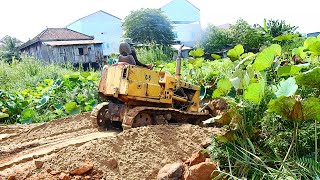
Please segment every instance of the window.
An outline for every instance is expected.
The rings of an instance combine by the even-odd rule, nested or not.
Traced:
[[[78,48],[79,52],[79,55],[84,55],[84,51],[83,48]]]

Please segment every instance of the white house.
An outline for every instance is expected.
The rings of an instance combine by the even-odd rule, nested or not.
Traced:
[[[173,31],[175,35],[176,40],[187,46],[191,46],[192,47],[196,45],[200,40],[202,33],[202,31],[200,21],[200,9],[195,6],[187,0],[172,0],[172,1],[160,8],[169,19],[172,23],[173,27]]]
[[[101,10],[94,13],[79,19],[72,23],[66,26],[69,29],[91,36],[93,36],[95,40],[97,40],[103,43],[102,45],[103,51],[103,55],[108,55],[111,53],[118,53],[119,43],[120,45],[120,39],[122,35],[122,24],[121,19],[108,13],[104,11]]]

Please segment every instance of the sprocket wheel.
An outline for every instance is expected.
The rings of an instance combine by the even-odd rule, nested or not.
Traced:
[[[134,128],[144,126],[152,125],[152,120],[151,116],[147,113],[143,112],[141,112],[134,118],[134,122],[132,126]]]
[[[103,103],[98,104],[94,109],[91,114],[91,119],[92,117],[93,124],[95,124],[99,130],[100,131],[105,131],[111,124],[110,118],[109,120],[107,116],[108,110],[108,104],[107,102],[103,102]]]

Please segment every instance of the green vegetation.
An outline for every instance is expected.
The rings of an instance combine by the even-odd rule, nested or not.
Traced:
[[[0,91],[0,121],[7,123],[22,123],[43,122],[68,115],[86,111],[91,111],[94,106],[98,103],[98,96],[96,87],[99,74],[95,72],[84,72],[80,70],[74,70],[71,68],[66,68],[56,65],[46,65],[34,59],[24,59],[20,62],[14,60],[10,65],[0,60],[0,82],[1,86]]]
[[[174,35],[172,31],[172,27],[169,21],[165,15],[161,11],[157,9],[141,9],[139,10],[133,11],[126,17],[124,21],[123,26],[125,33],[125,37],[131,38],[135,43],[155,43],[164,45],[168,45],[172,43],[174,39]]]
[[[206,30],[202,39],[200,47],[206,51],[207,52],[213,53],[222,50],[232,43],[231,37],[231,33],[229,31],[217,28],[217,27],[210,25]]]
[[[170,47],[162,45],[157,45],[153,43],[151,43],[147,46],[137,47],[135,48],[137,53],[138,59],[142,62],[146,64],[158,64],[170,62],[173,60],[173,56],[174,52]]]
[[[290,34],[294,33],[297,29],[298,27],[287,24],[286,23],[284,20],[275,20],[271,19],[267,21],[265,20],[264,19],[264,23],[263,27],[260,26],[262,31],[263,31],[267,34],[273,38],[284,35],[289,34]]]
[[[19,48],[18,48],[21,44],[21,43],[18,39],[8,36],[7,36],[0,42],[2,45],[0,47],[0,59],[2,59],[9,63],[13,62],[12,61],[12,59],[20,59],[20,55]]]
[[[301,38],[298,42],[296,38],[300,35],[295,32],[298,27],[288,25],[282,20],[267,20],[269,21],[264,20],[263,26],[257,25],[252,26],[248,24],[245,20],[240,19],[233,25],[231,25],[230,29],[221,29],[212,25],[207,28],[202,40],[199,46],[208,53],[214,53],[222,51],[238,44],[242,44],[246,52],[247,51],[254,52],[258,52],[261,46],[268,46],[274,43],[279,43],[284,46],[284,48],[291,48],[286,46],[295,45],[294,43],[298,44],[304,41],[304,38]],[[288,39],[295,40],[295,42],[283,41]],[[285,43],[287,44],[281,44],[281,42]]]
[[[227,132],[224,136],[212,136],[212,145],[207,148],[212,160],[219,162],[219,172],[221,177],[236,179],[244,177],[251,179],[320,179],[319,141],[320,131],[320,36],[305,39],[294,33],[295,28],[276,21],[265,22],[263,27],[250,27],[244,20],[239,20],[236,25],[227,31],[212,27],[203,46],[205,50],[197,49],[190,52],[190,58],[182,60],[182,79],[201,86],[206,92],[204,98],[227,102],[228,107],[222,110],[218,116],[208,119],[204,123],[215,123],[226,128]],[[0,118],[7,123],[20,123],[41,122],[68,115],[90,110],[99,102],[96,87],[99,75],[95,72],[85,72],[53,65],[45,65],[35,60],[29,59],[24,59],[20,62],[13,61],[10,65],[4,61],[0,61]],[[164,46],[153,46],[137,49],[140,61],[156,63],[155,70],[166,71],[174,74],[175,68],[175,62],[169,62],[172,56],[171,52],[167,51]],[[222,58],[216,54],[210,54],[214,61],[204,58],[205,52],[217,51],[231,44],[233,48],[227,51],[227,58]]]
[[[314,179],[319,178],[320,174],[318,143],[320,114],[320,83],[319,52],[320,36],[306,39],[303,43],[293,43],[302,40],[296,36],[278,36],[277,41],[284,45],[284,48],[278,44],[273,44],[263,48],[258,53],[246,52],[244,47],[239,44],[227,52],[228,58],[221,59],[218,55],[211,55],[217,60],[213,61],[203,59],[204,51],[200,49],[189,52],[192,57],[182,62],[182,77],[187,81],[200,85],[207,90],[206,98],[228,102],[228,107],[221,114],[204,122],[207,123],[217,123],[229,130],[226,135],[213,137],[213,143],[208,149],[212,159],[219,162],[221,176],[237,179],[243,177],[250,179]],[[167,64],[160,69],[174,73],[175,62]]]

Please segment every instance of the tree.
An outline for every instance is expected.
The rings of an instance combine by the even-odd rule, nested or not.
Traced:
[[[204,51],[210,53],[214,53],[223,49],[229,46],[232,42],[230,35],[231,35],[229,31],[227,30],[218,28],[212,25],[210,25],[206,30],[202,39],[200,47],[204,49]]]
[[[251,26],[244,20],[242,19],[238,19],[240,20],[237,20],[236,24],[231,26],[231,30],[232,40],[234,44],[232,45],[234,46],[238,44],[242,44],[245,48],[246,50],[250,50],[257,49],[264,43],[264,39],[262,34],[258,31],[258,29]]]
[[[141,10],[132,11],[125,19],[123,26],[125,32],[125,36],[132,39],[134,42],[145,43],[149,43],[154,42],[158,44],[168,45],[172,43],[174,39],[174,36],[170,22],[166,16],[159,10],[155,9],[139,9]]]
[[[277,20],[269,19],[268,21],[264,20],[264,25],[262,28],[260,25],[260,29],[271,36],[273,38],[277,37],[278,36],[289,34],[294,34],[295,32],[298,28],[298,26],[292,26],[288,24],[283,20]]]
[[[11,63],[12,59],[20,59],[20,55],[19,46],[21,45],[21,41],[13,37],[7,36],[0,42],[2,44],[0,48],[0,55],[1,59],[5,60],[7,62]]]
[[[221,29],[214,26],[209,26],[206,32],[202,41],[201,46],[206,52],[214,53],[215,52],[220,51],[226,48],[235,46],[238,44],[242,44],[247,51],[257,50],[264,42],[264,38],[263,36],[258,29],[251,26],[244,20],[242,19],[238,19],[235,25],[232,25],[230,29]]]

